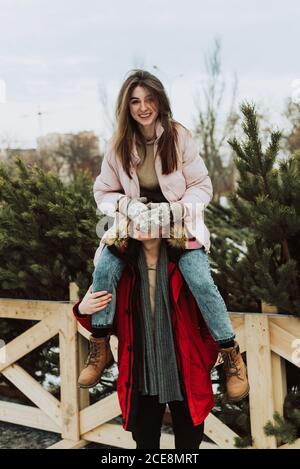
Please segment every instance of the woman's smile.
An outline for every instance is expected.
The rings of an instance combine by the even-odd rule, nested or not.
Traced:
[[[158,107],[156,101],[151,93],[146,89],[138,85],[133,91],[130,100],[130,112],[132,116],[137,122],[143,126],[143,131],[146,137],[152,136],[154,129],[153,127],[155,122],[158,115]]]

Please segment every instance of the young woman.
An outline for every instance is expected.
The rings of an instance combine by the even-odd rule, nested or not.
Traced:
[[[227,393],[230,400],[237,401],[248,395],[249,387],[245,368],[225,304],[211,276],[208,257],[210,246],[209,232],[203,221],[203,210],[212,199],[212,184],[203,160],[198,153],[197,147],[189,131],[182,125],[173,119],[169,101],[163,85],[158,78],[144,70],[134,70],[123,83],[118,96],[116,111],[116,130],[111,140],[102,164],[101,171],[94,184],[94,196],[99,210],[109,216],[113,216],[121,224],[124,219],[129,219],[133,225],[141,231],[148,232],[149,227],[157,226],[163,234],[170,221],[184,225],[184,249],[178,262],[179,268],[199,307],[212,336],[219,346],[223,356],[227,382]],[[94,348],[98,347],[99,367],[85,367],[79,378],[79,384],[84,387],[90,387],[99,381],[103,369],[110,363],[112,357],[100,352],[108,347],[108,332],[114,318],[116,302],[116,287],[126,264],[107,248],[105,234],[94,257],[95,269],[93,273],[92,292],[107,291],[110,295],[105,308],[92,316],[92,343]],[[129,235],[134,238],[136,232],[134,228]],[[166,237],[171,236],[167,229]]]

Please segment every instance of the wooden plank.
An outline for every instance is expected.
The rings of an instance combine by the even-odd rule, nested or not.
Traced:
[[[8,402],[0,401],[0,421],[2,421],[39,429],[44,430],[60,433],[61,432],[61,428],[41,410],[37,408],[29,406]]]
[[[118,399],[117,392],[115,392],[110,395],[104,398],[92,405],[85,409],[80,411],[80,425],[81,433],[84,434],[89,431],[116,417],[121,414],[121,412]]]
[[[77,441],[64,439],[54,444],[47,448],[48,449],[79,449],[89,444],[89,442],[85,440],[79,440]]]
[[[88,342],[82,335],[78,334],[77,336],[78,344],[78,377],[83,367],[84,369],[85,364],[88,354],[89,349]],[[79,409],[83,409],[89,406],[90,400],[89,393],[89,389],[82,389],[82,387],[79,391]]]
[[[206,449],[213,450],[211,449],[215,450],[220,449],[218,446],[212,443],[206,442],[202,442],[200,445],[200,449]]]
[[[274,436],[266,436],[263,429],[268,420],[273,421],[274,407],[274,402],[272,382],[270,341],[269,334],[268,317],[265,315],[249,315],[245,317],[245,331],[248,375],[250,386],[250,393],[249,397],[250,411],[251,431],[255,448],[266,449],[276,448],[276,440]]]
[[[118,362],[118,340],[116,336],[111,336],[110,339],[110,344],[113,356],[116,363]]]
[[[79,299],[79,289],[78,285],[74,282],[70,282],[69,285],[69,300],[72,302],[76,303]]]
[[[82,434],[81,438],[85,440],[119,448],[134,449],[136,448],[136,444],[132,437],[131,432],[125,431],[121,425],[115,424],[110,424],[106,423],[86,433]]]
[[[261,301],[261,312],[264,314],[268,314],[272,313],[274,314],[278,313],[278,307],[274,305],[267,303],[263,301]]]
[[[269,320],[271,324],[274,324],[281,328],[285,331],[297,337],[298,339],[300,336],[300,318],[298,318],[294,316],[284,316],[279,315],[275,316],[272,316]]]
[[[43,300],[34,300],[14,299],[2,298],[0,301],[0,317],[5,318],[19,319],[38,320],[42,320],[58,311],[64,311],[70,307],[68,302],[49,301]]]
[[[113,446],[117,448],[130,449],[136,449],[136,443],[133,439],[131,433],[124,430],[122,426],[117,424],[105,424],[83,435],[83,439],[84,438],[89,441],[99,443],[104,445]],[[162,432],[160,442],[160,449],[174,449],[175,446],[174,441],[174,435]],[[199,449],[218,449],[217,446],[210,443],[202,442]]]
[[[59,343],[60,355],[61,396],[62,426],[62,438],[76,441],[80,439],[79,418],[79,396],[77,380],[78,378],[78,360],[77,337],[77,324],[70,307],[64,316],[60,317]]]
[[[236,329],[240,327],[240,326],[244,326],[244,322],[245,314],[243,313],[229,313],[230,315],[230,319],[235,330]]]
[[[273,393],[274,399],[274,410],[278,412],[281,415],[283,415],[283,408],[284,400],[287,394],[287,386],[286,373],[285,360],[274,352],[271,352],[272,374]]]
[[[244,352],[246,348],[245,335],[245,329],[244,324],[242,324],[237,327],[234,327],[234,331],[236,335],[236,340],[239,344],[240,350],[242,354]]]
[[[204,429],[204,433],[212,440],[221,448],[235,448],[234,443],[234,438],[239,436],[211,413],[210,413],[205,421]]]
[[[300,363],[293,361],[293,354],[295,350],[293,346],[295,341],[300,338],[284,330],[271,321],[270,324],[270,337],[271,347],[272,351],[276,353],[287,360],[295,365],[295,366],[300,367]]]
[[[22,357],[30,352],[54,336],[58,332],[59,322],[59,314],[57,311],[48,317],[32,327],[6,345],[6,355],[5,362],[0,364],[0,372],[17,361]]]
[[[57,426],[61,427],[61,417],[60,402],[53,396],[48,392],[34,379],[22,368],[18,365],[14,364],[3,371],[4,376],[8,379],[24,394],[46,414],[50,418],[57,424]]]
[[[78,321],[77,323],[77,327],[78,333],[84,337],[85,339],[89,340],[89,338],[91,334],[88,330],[83,327]]]
[[[88,342],[86,338],[88,339],[90,334],[88,333],[83,336],[79,333],[77,338],[78,342],[78,376],[85,365],[89,350]],[[89,390],[81,388],[79,391],[79,408],[83,409],[89,406],[90,401]],[[69,300],[75,304],[79,299],[79,289],[78,285],[74,282],[69,282]],[[84,330],[84,328],[78,323],[79,326]],[[73,441],[71,440],[61,440],[64,441]]]

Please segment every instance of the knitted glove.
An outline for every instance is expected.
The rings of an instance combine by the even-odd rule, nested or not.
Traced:
[[[118,208],[119,212],[126,216],[131,220],[135,220],[135,218],[139,216],[142,213],[147,211],[148,209],[144,202],[147,202],[147,197],[131,198],[127,196],[124,196],[119,199]]]
[[[102,239],[102,242],[108,245],[112,245],[114,244],[118,247],[126,247],[128,242],[128,218],[121,218],[116,215],[114,223],[110,229],[106,231]]]
[[[148,209],[147,207],[147,211],[143,212],[137,217],[135,218],[134,222],[137,229],[144,233],[150,233],[151,228],[151,226],[153,230],[159,228],[160,224],[160,212],[158,208]]]
[[[153,203],[151,202],[147,204],[148,208],[152,209],[153,208],[159,208],[161,215],[166,221],[163,225],[164,227],[167,223],[169,219],[170,222],[177,222],[183,219],[185,215],[185,209],[184,205],[179,202],[174,202],[168,203],[164,202],[158,203]]]
[[[175,202],[169,203],[161,202],[163,203],[148,203],[147,206],[154,211],[155,207],[159,209],[160,215],[160,225],[163,230],[162,234],[165,235],[168,233],[167,238],[167,242],[174,248],[182,250],[186,250],[186,244],[188,239],[188,235],[186,231],[186,228],[182,225],[182,221],[185,215],[185,209],[184,205],[179,202]],[[168,222],[170,225],[166,226]],[[166,229],[168,231],[164,231]]]
[[[170,225],[171,218],[170,205],[170,204],[166,202],[156,203],[151,202],[147,204],[147,207],[151,210],[155,211],[156,218],[158,216],[158,226],[162,228]],[[158,215],[157,214],[158,211]]]

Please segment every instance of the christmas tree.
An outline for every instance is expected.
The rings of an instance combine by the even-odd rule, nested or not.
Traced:
[[[31,168],[25,166],[19,158],[15,162],[17,171],[12,171],[2,163],[0,167],[0,297],[58,300],[67,300],[69,296],[69,282],[74,281],[81,287],[81,293],[85,292],[89,284],[93,267],[92,262],[95,250],[99,242],[95,230],[98,219],[92,193],[92,179],[86,174],[80,171],[74,180],[68,183],[63,183],[58,176],[50,172],[45,172],[35,165]]]
[[[284,159],[280,159],[279,154],[280,132],[271,132],[269,143],[264,150],[255,107],[245,103],[241,108],[244,118],[243,129],[246,137],[240,141],[233,137],[229,142],[236,155],[235,162],[239,172],[239,179],[236,191],[229,198],[229,208],[222,207],[216,204],[210,204],[205,212],[206,220],[212,235],[211,262],[215,280],[230,311],[257,311],[260,299],[278,306],[280,312],[300,314],[299,278],[300,256],[299,242],[300,238],[300,153],[295,153]],[[275,424],[269,422],[265,428],[268,434],[276,435],[282,443],[292,441],[299,436],[299,369],[287,367],[288,386],[289,392],[285,402],[284,417],[274,416]],[[241,437],[236,440],[236,446],[241,447],[251,445],[251,436],[248,404],[247,400],[233,406],[227,402],[221,370],[218,370],[219,379],[214,381],[220,385],[216,398],[216,405],[213,412],[225,423],[237,432]]]
[[[92,178],[83,172],[79,172],[71,183],[63,183],[54,173],[45,172],[37,166],[27,167],[17,158],[14,167],[0,164],[0,297],[64,301],[69,299],[69,282],[76,282],[80,288],[79,294],[83,296],[91,282],[94,252],[99,242],[95,230],[98,219],[92,193]],[[57,338],[53,338],[49,343],[43,345],[21,360],[20,365],[39,381],[43,382],[46,374],[58,374],[58,365]],[[34,323],[32,321],[0,320],[0,336],[6,343],[16,337]]]
[[[279,144],[281,136],[280,132],[276,131],[271,132],[269,143],[263,148],[255,106],[246,103],[241,106],[241,110],[244,117],[243,128],[245,137],[240,143],[235,137],[228,141],[235,153],[235,162],[240,174],[237,191],[229,197],[232,204],[234,221],[242,227],[248,229],[249,236],[245,241],[246,250],[239,266],[249,280],[248,288],[254,297],[260,298],[266,302],[278,306],[278,311],[300,315],[300,183],[300,153],[294,153],[286,159],[279,159]]]
[[[205,214],[205,222],[210,230],[212,243],[209,257],[213,278],[226,304],[229,311],[238,311],[257,312],[260,307],[260,298],[254,295],[249,288],[249,283],[251,283],[251,278],[244,270],[243,258],[246,256],[246,242],[252,238],[247,227],[243,227],[235,220],[232,209],[223,206],[213,201],[206,209]]]

